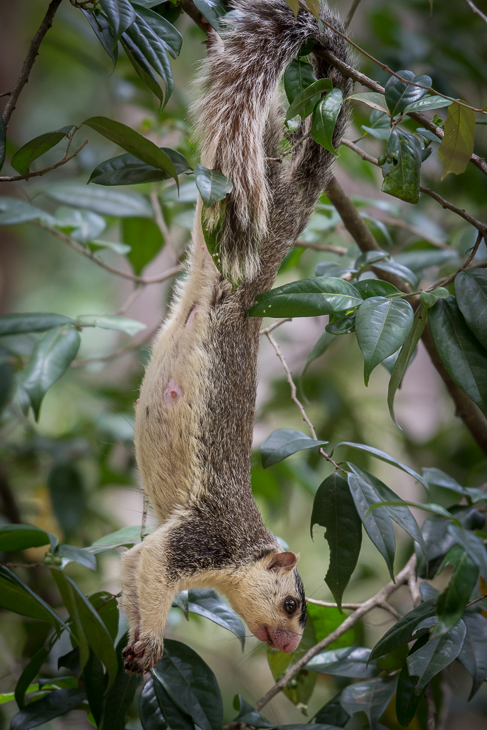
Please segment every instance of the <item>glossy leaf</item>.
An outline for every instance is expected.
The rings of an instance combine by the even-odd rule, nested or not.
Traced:
[[[187,589],[176,594],[173,600],[173,606],[181,609],[186,619],[189,620],[189,590]]]
[[[304,120],[310,113],[323,92],[330,91],[333,87],[332,81],[327,78],[323,78],[314,81],[300,92],[295,96],[286,113],[286,121],[299,115]]]
[[[96,541],[88,548],[90,552],[95,553],[104,552],[111,549],[124,546],[130,547],[139,542],[141,537],[141,527],[136,525],[123,528],[113,533],[111,533],[103,537]],[[146,535],[152,530],[146,530]]]
[[[405,112],[406,108],[421,99],[429,92],[425,89],[408,84],[392,75],[385,86],[385,98],[389,109],[392,116]],[[404,70],[398,72],[398,76],[407,81],[411,81],[426,86],[431,86],[432,81],[430,77],[425,75],[416,76],[410,71]]]
[[[325,537],[330,547],[330,561],[325,580],[333,595],[340,609],[344,591],[355,569],[360,551],[362,539],[362,532],[361,521],[348,485],[343,477],[335,472],[323,481],[316,493],[313,505],[310,528],[312,534],[314,525],[318,524],[325,528]]]
[[[477,584],[479,572],[478,566],[472,560],[464,551],[455,567],[455,570],[449,584],[438,598],[437,604],[438,626],[434,634],[438,635],[455,626],[462,617],[473,590]]]
[[[129,708],[132,703],[136,691],[141,681],[141,677],[133,674],[129,674],[124,671],[121,659],[119,657],[119,672],[115,680],[105,695],[100,723],[98,726],[99,730],[125,730],[126,726],[126,715]],[[122,637],[122,639],[117,647],[117,652],[119,655],[126,642],[126,637]]]
[[[26,706],[12,718],[10,726],[11,730],[26,730],[43,724],[55,718],[59,717],[76,708],[86,699],[85,691],[77,689],[62,689],[49,692],[43,697],[35,701],[30,703]]]
[[[107,16],[114,33],[114,46],[118,41],[122,34],[136,19],[136,14],[129,0],[100,0],[100,5]]]
[[[124,241],[131,245],[131,250],[127,257],[131,264],[135,274],[140,275],[144,268],[158,255],[164,244],[164,240],[161,231],[154,221],[146,218],[127,218],[122,221],[122,234]]]
[[[353,715],[358,712],[365,712],[370,724],[371,730],[375,730],[378,726],[378,721],[386,709],[395,693],[397,684],[397,677],[389,678],[378,678],[350,685],[343,690],[340,700],[342,708],[351,715]]]
[[[23,670],[16,684],[14,696],[20,710],[22,710],[25,704],[25,694],[29,691],[29,687],[33,681],[37,676],[50,653],[51,646],[46,647],[42,646],[32,657]]]
[[[335,727],[344,728],[351,716],[340,706],[340,693],[330,700],[319,710],[314,719],[316,723],[322,723],[329,724]]]
[[[215,591],[211,589],[190,589],[188,595],[188,608],[189,612],[195,613],[209,619],[218,625],[233,633],[239,639],[243,651],[245,643],[245,629],[243,623],[234,611],[225,603],[221,599]]]
[[[335,448],[335,449],[341,446],[346,446],[370,453],[377,458],[398,468],[407,473],[417,481],[422,484],[428,494],[429,492],[429,486],[425,478],[421,476],[415,471],[401,462],[395,459],[385,452],[379,449],[362,444],[351,442],[340,442]]]
[[[103,665],[96,655],[91,651],[87,662],[83,671],[82,679],[87,696],[89,706],[97,727],[99,726],[102,715],[103,708],[104,696],[106,689],[106,677],[104,673]]]
[[[96,556],[85,549],[65,544],[60,544],[56,550],[55,554],[62,557],[64,565],[72,561],[77,563],[93,571],[97,568]]]
[[[161,678],[160,680],[153,671],[152,675],[154,680],[154,688],[162,715],[170,728],[176,727],[180,730],[196,730],[197,727],[192,718],[178,702],[174,701],[161,682]]]
[[[287,99],[290,105],[293,104],[294,100],[301,94],[311,85],[317,81],[312,68],[311,64],[300,59],[294,59],[287,68],[284,74],[284,86]],[[318,100],[318,96],[316,99],[311,99],[308,105],[302,113],[307,117],[312,111],[314,106]]]
[[[203,16],[217,33],[221,33],[221,28],[219,20],[228,12],[228,8],[222,0],[194,0],[195,5]]]
[[[167,730],[168,726],[164,718],[155,689],[154,682],[151,676],[144,684],[140,697],[140,720],[144,730]]]
[[[316,655],[307,663],[306,668],[311,669],[316,672],[336,676],[358,678],[367,678],[375,676],[379,673],[378,667],[373,664],[369,664],[370,649],[361,647],[355,648],[348,647],[340,649],[324,651]]]
[[[138,19],[142,18],[151,29],[155,35],[174,59],[178,58],[182,45],[182,36],[175,26],[171,23],[161,14],[150,9],[149,6],[134,2],[135,9],[137,10]]]
[[[137,74],[143,83],[156,97],[159,101],[161,107],[164,101],[165,94],[157,76],[145,56],[127,34],[123,34],[121,42],[129,61]],[[161,170],[157,171],[154,167],[155,173],[164,174]]]
[[[364,376],[365,384],[368,385],[370,375],[374,368],[387,357],[394,353],[404,342],[412,328],[414,315],[411,305],[401,298],[389,299],[382,297],[371,297],[364,302],[357,313],[356,328],[357,340],[364,356]]]
[[[487,618],[480,613],[472,613],[468,612],[464,615],[463,620],[466,626],[466,636],[459,655],[458,660],[472,676],[473,682],[469,699],[470,701],[480,688],[487,677]]]
[[[317,643],[327,637],[346,620],[347,615],[336,607],[330,607],[307,603],[308,619],[311,619]],[[334,642],[328,646],[328,650],[333,650],[347,647],[351,647],[355,643],[356,637],[355,629],[352,627],[343,634]]]
[[[443,165],[442,181],[449,173],[459,174],[464,173],[474,149],[475,121],[475,113],[469,108],[454,102],[449,106],[447,117],[444,126],[444,135],[438,150],[438,156]]]
[[[446,99],[437,95],[423,96],[420,100],[408,104],[404,110],[404,114],[408,114],[412,112],[419,113],[426,111],[447,107],[452,103],[453,99]],[[436,137],[435,141],[439,141],[437,137]]]
[[[139,332],[144,330],[147,326],[141,322],[121,316],[91,315],[81,315],[77,317],[77,323],[82,326],[92,326],[104,329],[124,332],[129,335],[133,336]],[[139,219],[145,222],[146,219]]]
[[[331,277],[316,277],[311,279],[304,279],[287,284],[257,296],[255,305],[248,312],[248,316],[289,317],[314,316],[352,309],[362,304],[363,300],[353,285],[345,281]]]
[[[375,659],[386,654],[411,641],[427,633],[432,626],[436,625],[437,621],[435,611],[436,597],[421,604],[409,612],[404,616],[390,629],[385,634],[376,644],[372,650],[369,660]]]
[[[445,508],[440,505],[432,503],[424,504],[408,500],[401,500],[397,499],[392,500],[388,500],[383,503],[383,506],[389,506],[408,505],[433,514],[446,517],[456,524],[460,524],[458,520]],[[371,505],[370,512],[376,509],[375,505]]]
[[[375,264],[373,268],[379,270],[379,272],[384,271],[398,276],[414,287],[417,285],[418,281],[417,276],[407,267],[391,259],[388,261],[380,261]]]
[[[325,330],[328,334],[335,335],[348,334],[355,331],[356,325],[356,314],[352,312],[352,314],[339,317],[335,319],[336,314],[330,316],[330,322],[326,325]],[[334,321],[331,321],[332,316]]]
[[[434,676],[451,664],[460,652],[465,638],[466,630],[465,623],[461,620],[446,634],[436,639],[432,638],[414,653],[408,657],[407,662],[409,674],[418,677],[418,681],[415,689],[416,693],[421,692],[431,680]]]
[[[95,189],[85,186],[58,184],[48,185],[43,192],[50,198],[75,208],[86,208],[102,215],[125,218],[134,216],[145,217],[153,217],[153,210],[148,200],[139,194]]]
[[[5,225],[14,225],[34,221],[39,221],[47,225],[53,224],[53,217],[45,211],[15,198],[4,196],[0,196],[0,226]]]
[[[162,101],[166,104],[174,88],[174,83],[171,66],[168,56],[168,46],[162,39],[152,28],[150,24],[142,17],[138,14],[136,20],[123,36],[124,41],[127,37],[137,50],[136,59],[140,66],[141,59],[145,66],[151,67],[154,71],[160,75],[164,82],[165,88],[165,94]],[[154,91],[157,91],[152,84],[148,86]],[[133,53],[133,46],[130,51]],[[143,81],[147,84],[147,80]]]
[[[464,528],[456,524],[452,524],[448,526],[448,530],[455,540],[467,553],[478,568],[484,581],[487,582],[487,548],[484,544],[483,540],[470,530]]]
[[[360,92],[347,97],[349,99],[360,101],[364,103],[368,106],[374,109],[384,113],[389,117],[389,113],[384,95],[376,92]]]
[[[454,298],[451,297],[445,300],[439,300],[429,312],[429,319],[431,331],[436,348],[448,373],[461,389],[472,399],[485,415],[487,415],[487,353],[467,326]]]
[[[450,292],[446,288],[442,287],[437,287],[431,291],[421,291],[420,300],[422,305],[427,308],[431,308],[435,304],[438,299],[444,299],[450,297]]]
[[[377,494],[370,484],[357,474],[348,473],[348,483],[359,516],[369,537],[377,549],[385,559],[391,578],[393,578],[393,566],[396,544],[394,530],[389,514],[384,507],[379,507],[369,513],[370,506],[379,502]]]
[[[19,149],[12,158],[11,163],[12,167],[21,175],[26,175],[30,170],[31,165],[35,160],[55,146],[70,134],[73,128],[73,124],[57,130],[43,134],[31,140]]]
[[[394,409],[394,400],[397,389],[401,387],[402,382],[408,366],[412,359],[427,322],[427,310],[423,307],[419,307],[414,318],[413,324],[409,333],[401,349],[397,358],[389,381],[387,402],[392,420],[397,424]]]
[[[390,134],[391,128],[390,124],[391,122],[388,112],[381,111],[375,108],[371,113],[368,125],[362,125],[363,131],[382,141],[387,140]],[[385,105],[385,99],[384,101],[384,107]]]
[[[354,286],[360,293],[364,300],[373,297],[389,297],[400,293],[396,287],[388,282],[375,279],[363,279],[354,283]]]
[[[85,497],[83,480],[77,467],[72,462],[58,462],[53,465],[48,476],[48,485],[53,511],[64,533],[68,535],[74,532],[80,526],[85,510]]]
[[[28,395],[36,420],[38,420],[42,401],[49,388],[62,377],[77,353],[80,345],[80,336],[78,330],[74,327],[69,325],[49,330],[38,343],[34,349],[27,365],[21,376],[21,383],[23,388]]]
[[[233,722],[245,723],[247,725],[257,728],[273,728],[276,726],[267,720],[246,701],[239,695],[236,695],[233,702],[234,709],[238,711],[238,715]]]
[[[426,547],[422,533],[415,519],[405,503],[402,505],[402,500],[390,489],[381,481],[366,470],[349,462],[349,466],[355,474],[367,482],[376,493],[379,499],[386,501],[391,500],[397,500],[400,504],[396,506],[386,506],[385,508],[390,516],[420,547],[424,554],[426,553]]]
[[[57,628],[64,626],[62,621],[46,602],[26,585],[11,571],[7,567],[2,567],[0,571],[0,606],[17,614],[49,623]]]
[[[93,12],[80,8],[90,24],[92,29],[100,43],[112,61],[115,68],[118,58],[118,47],[115,42],[115,38],[113,30],[108,20],[101,14],[97,15]]]
[[[462,271],[457,274],[454,285],[457,304],[469,328],[481,345],[487,350],[487,272],[483,269],[475,269],[468,271]]]
[[[212,671],[196,652],[181,642],[165,639],[163,656],[153,673],[154,680],[159,681],[172,700],[187,713],[201,730],[221,730],[223,719],[223,709],[220,691],[215,677]]]
[[[387,153],[392,159],[392,163],[386,163],[382,168],[384,178],[381,189],[385,193],[389,194],[413,205],[419,201],[420,170],[422,159],[422,152],[420,143],[414,136],[397,128],[392,131],[387,144]]]
[[[23,524],[8,524],[0,526],[0,551],[10,551],[23,550],[32,547],[37,547],[51,543],[54,547],[57,541],[56,537],[50,533],[40,528],[33,525]]]
[[[417,676],[411,675],[408,669],[407,660],[403,666],[399,676],[396,697],[396,712],[398,721],[403,727],[407,727],[411,722],[423,698],[426,688],[417,694],[416,690],[419,679]],[[415,642],[408,655],[410,656],[423,647],[428,642],[428,636],[425,635]]]
[[[119,611],[117,603],[117,596],[112,594],[107,591],[100,591],[89,596],[89,600],[106,627],[114,643],[118,635],[119,623]],[[120,648],[120,652],[125,647],[126,643]]]
[[[216,170],[210,170],[197,163],[194,169],[196,181],[196,185],[203,201],[206,206],[211,206],[216,202],[224,199],[233,189],[233,183],[221,173]]]
[[[271,433],[261,446],[262,466],[266,468],[281,461],[291,455],[299,451],[326,445],[328,441],[321,441],[313,439],[302,432],[290,429],[277,429]]]
[[[343,100],[343,95],[340,89],[332,89],[317,105],[313,111],[312,126],[311,132],[314,140],[333,154],[338,154],[333,145],[333,136],[337,120],[340,113]]]
[[[83,124],[93,129],[103,136],[120,146],[128,152],[147,164],[162,170],[175,180],[177,186],[179,183],[177,173],[173,163],[169,156],[152,142],[140,134],[123,123],[100,116],[96,116],[84,121]]]
[[[88,182],[100,185],[107,186],[129,185],[152,182],[157,182],[171,178],[168,173],[151,165],[147,165],[132,154],[126,153],[100,163],[92,172]],[[189,169],[189,165],[184,156],[175,150],[164,147],[159,148],[170,158],[178,175]]]

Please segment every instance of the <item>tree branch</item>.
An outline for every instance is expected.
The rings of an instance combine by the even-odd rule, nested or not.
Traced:
[[[78,155],[84,147],[88,144],[88,140],[87,139],[73,154],[68,157],[67,153],[69,150],[69,144],[66,153],[60,161],[48,167],[36,172],[30,172],[24,175],[10,176],[0,176],[0,182],[12,182],[24,180],[28,180],[33,177],[41,176],[58,168],[67,163]]]
[[[356,11],[361,1],[362,0],[353,0],[353,2],[347,15],[344,24],[345,28],[348,30],[349,27]]]
[[[486,24],[487,22],[487,16],[476,7],[472,0],[466,0],[467,3],[473,11],[475,13],[479,15]]]
[[[51,0],[46,13],[42,22],[31,43],[29,50],[22,67],[20,75],[14,88],[11,92],[3,113],[4,126],[7,128],[11,117],[23,88],[28,81],[33,66],[39,51],[40,46],[48,30],[51,28],[54,16],[62,0]]]

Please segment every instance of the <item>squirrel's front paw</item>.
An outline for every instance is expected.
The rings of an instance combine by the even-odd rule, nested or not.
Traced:
[[[152,636],[142,636],[132,644],[129,644],[122,652],[125,670],[130,673],[141,674],[148,671],[156,666],[163,653],[163,642],[162,638],[155,638]]]

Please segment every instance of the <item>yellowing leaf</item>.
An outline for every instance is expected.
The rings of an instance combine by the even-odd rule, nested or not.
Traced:
[[[444,136],[438,150],[438,156],[443,165],[444,169],[443,174],[441,179],[444,179],[448,173],[460,174],[464,172],[474,149],[475,117],[474,112],[470,109],[455,102],[448,107],[448,113],[444,128]]]
[[[299,10],[299,0],[286,0],[287,5],[288,5],[293,12],[296,18]]]
[[[307,7],[308,7],[310,11],[317,20],[319,20],[320,6],[320,0],[306,0]]]

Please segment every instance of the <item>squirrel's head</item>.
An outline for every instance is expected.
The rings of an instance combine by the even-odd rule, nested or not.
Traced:
[[[294,552],[274,550],[244,567],[238,571],[238,589],[227,595],[235,610],[243,617],[252,633],[262,641],[266,642],[272,647],[288,653],[294,651],[299,644],[306,624],[306,605],[303,584],[295,566],[299,558]]]

